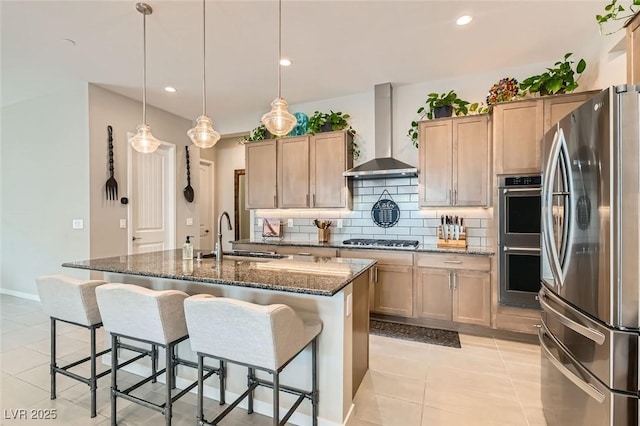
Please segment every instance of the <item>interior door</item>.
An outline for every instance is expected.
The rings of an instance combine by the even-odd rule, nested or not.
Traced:
[[[213,251],[213,234],[212,230],[213,220],[213,190],[214,186],[213,175],[213,163],[205,160],[201,160],[199,165],[200,177],[200,196],[198,197],[200,222],[199,231],[200,244],[199,246],[201,250]]]
[[[163,142],[156,152],[147,154],[139,153],[129,146],[128,153],[128,187],[130,196],[129,211],[129,239],[128,250],[129,254],[133,254],[164,250],[175,248],[175,166],[176,162],[175,145]]]

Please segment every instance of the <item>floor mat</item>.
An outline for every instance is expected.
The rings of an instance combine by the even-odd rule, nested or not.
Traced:
[[[432,344],[457,348],[461,348],[458,332],[411,325],[375,320],[370,320],[370,334]]]

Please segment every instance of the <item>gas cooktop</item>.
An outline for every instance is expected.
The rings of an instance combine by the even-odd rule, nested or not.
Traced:
[[[419,245],[419,241],[415,240],[400,240],[378,239],[348,239],[343,241],[343,244],[347,245],[362,246],[371,246],[392,247],[415,248]]]

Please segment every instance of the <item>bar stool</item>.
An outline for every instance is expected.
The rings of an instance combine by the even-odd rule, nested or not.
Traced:
[[[164,415],[166,425],[171,426],[172,408],[173,403],[197,386],[197,380],[172,397],[172,389],[176,388],[175,378],[177,366],[182,365],[197,368],[197,363],[179,358],[176,350],[179,343],[189,338],[185,321],[183,302],[189,296],[185,293],[177,290],[154,291],[140,286],[119,283],[100,286],[96,291],[97,301],[106,329],[111,333],[113,350],[112,359],[111,394],[111,425],[115,426],[117,422],[116,398],[120,397],[130,401],[160,412]],[[117,358],[118,348],[131,348],[121,342],[121,338],[128,339],[151,345],[152,362],[158,346],[165,348],[166,355],[165,368],[157,372],[153,363],[151,375],[124,390],[118,389],[117,370],[145,356],[145,353],[119,364]],[[129,394],[134,390],[166,373],[166,398],[164,403],[157,404]],[[221,383],[221,404],[224,400],[224,369],[220,361],[220,368],[205,367],[208,377],[214,374],[219,374]]]
[[[305,398],[311,400],[313,425],[317,426],[318,408],[317,365],[317,338],[322,328],[321,322],[304,322],[292,308],[282,304],[263,306],[243,301],[203,294],[190,297],[184,301],[187,325],[190,335],[190,343],[193,351],[197,352],[198,360],[198,380],[197,425],[216,425],[248,395],[248,413],[253,413],[253,392],[258,385],[273,388],[273,425],[284,425]],[[248,389],[233,402],[213,420],[207,421],[204,417],[203,406],[203,362],[204,356],[248,367]],[[311,343],[312,350],[312,390],[306,391],[279,384],[279,373]],[[279,394],[281,390],[299,396],[280,422],[279,417]],[[255,370],[260,370],[270,373],[273,377],[272,383],[256,377]]]
[[[99,286],[106,284],[106,281],[94,280],[82,280],[63,275],[47,275],[36,278],[37,288],[44,313],[50,317],[50,335],[51,353],[50,370],[51,380],[50,391],[52,400],[56,399],[56,373],[61,374],[89,385],[91,393],[91,417],[96,417],[96,401],[97,379],[109,374],[110,370],[96,374],[96,358],[110,352],[109,348],[96,354],[96,330],[102,326],[102,321],[96,300],[95,289]],[[90,356],[81,359],[61,367],[57,365],[56,354],[57,341],[56,336],[56,321],[60,321],[90,330]],[[90,360],[90,377],[81,376],[68,370]]]

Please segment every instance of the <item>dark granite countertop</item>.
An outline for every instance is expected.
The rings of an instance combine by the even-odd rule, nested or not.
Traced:
[[[62,263],[62,267],[66,267],[116,273],[208,283],[256,288],[279,291],[309,294],[323,296],[333,296],[376,263],[376,260],[319,257],[309,256],[289,256],[279,260],[283,269],[271,269],[279,263],[264,266],[274,260],[265,259],[257,260],[232,256],[225,256],[220,268],[217,264],[215,258],[183,261],[181,249]]]
[[[412,252],[452,253],[461,254],[486,255],[495,255],[495,250],[490,247],[480,247],[470,246],[465,249],[461,249],[439,248],[435,245],[429,245],[421,244],[416,248],[391,247],[377,246],[362,246],[346,245],[339,242],[334,242],[320,243],[312,241],[297,241],[283,240],[279,241],[269,240],[255,240],[243,239],[241,240],[231,241],[231,243],[238,244],[257,244],[264,245],[287,246],[312,247],[321,247],[341,249],[376,250],[382,250]]]

